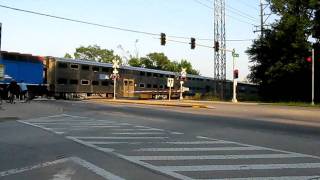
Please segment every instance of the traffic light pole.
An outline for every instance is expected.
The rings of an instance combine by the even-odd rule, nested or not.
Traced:
[[[116,100],[116,78],[114,78],[114,94],[113,99]]]
[[[234,76],[235,68],[235,57],[233,54],[233,97],[232,101],[233,103],[237,103],[238,102],[237,99],[236,88],[237,90],[237,82]]]
[[[315,51],[313,47],[312,52],[312,103],[310,104],[315,105],[314,101],[315,89]]]
[[[238,102],[237,97],[237,90],[236,92],[237,88],[237,79],[235,77],[235,58],[240,56],[239,55],[239,54],[236,53],[234,48],[232,52],[233,62],[233,97],[232,101],[233,103],[237,103]]]

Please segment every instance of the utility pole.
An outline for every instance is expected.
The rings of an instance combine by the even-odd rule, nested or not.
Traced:
[[[1,48],[2,34],[2,23],[0,23],[0,56],[1,54]]]
[[[214,0],[214,43],[219,45],[219,50],[215,51],[214,60],[214,76],[216,80],[218,83],[216,86],[216,93],[219,85],[220,89],[220,98],[223,99],[224,97],[225,84],[224,82],[226,79],[226,53],[227,52],[222,49],[226,49],[226,32],[225,19],[226,21],[225,14],[225,0]]]
[[[315,95],[315,51],[313,47],[312,52],[312,103],[310,104],[315,105],[314,99]]]
[[[263,0],[260,0],[260,25],[255,27],[258,29],[253,32],[255,33],[259,32],[261,33],[261,37],[264,37],[265,33],[265,27],[270,25],[265,24],[269,18],[272,14],[270,13],[265,13],[266,8],[270,5],[269,4],[265,4],[264,5]]]

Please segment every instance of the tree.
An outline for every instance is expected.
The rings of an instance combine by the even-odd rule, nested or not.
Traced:
[[[103,49],[99,46],[98,45],[94,45],[92,46],[90,45],[86,47],[85,46],[81,46],[78,48],[76,48],[76,50],[74,54],[74,58],[77,59],[81,59],[94,61],[108,63],[112,63],[112,60],[115,59],[120,60],[118,61],[122,62],[122,60],[119,55],[115,55],[113,50]],[[69,55],[68,53],[64,56],[69,58],[73,56]]]
[[[310,92],[310,65],[304,60],[309,54],[309,49],[311,49],[311,44],[307,41],[311,34],[312,22],[314,11],[311,6],[312,0],[289,0],[285,1],[281,0],[269,0],[272,11],[280,17],[280,20],[274,23],[269,31],[265,32],[265,36],[258,39],[253,44],[247,51],[253,64],[250,68],[251,72],[249,76],[250,81],[259,84],[261,94],[265,100],[285,100],[287,101],[308,100]]]
[[[131,58],[128,62],[130,66],[147,68],[161,70],[167,71],[180,72],[182,68],[187,68],[187,73],[197,75],[199,75],[199,71],[193,69],[192,64],[186,60],[182,60],[179,62],[175,61],[171,61],[164,53],[158,53],[154,52],[154,53],[147,54],[146,57],[138,58]]]
[[[64,57],[64,58],[71,59],[73,58],[71,54],[67,53],[66,53]]]

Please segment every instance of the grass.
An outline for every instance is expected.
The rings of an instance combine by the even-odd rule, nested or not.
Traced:
[[[320,108],[320,104],[311,105],[311,103],[301,102],[273,102],[269,104],[273,105],[286,106],[290,106],[305,107],[313,107]],[[262,103],[261,101],[260,103]]]

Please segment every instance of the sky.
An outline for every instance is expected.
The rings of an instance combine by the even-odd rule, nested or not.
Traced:
[[[194,50],[190,50],[190,45],[177,43],[168,41],[166,46],[161,46],[159,37],[120,31],[61,20],[0,8],[0,21],[2,25],[2,50],[45,56],[63,57],[65,53],[73,53],[77,47],[97,44],[103,48],[112,49],[120,56],[125,56],[127,51],[134,55],[138,53],[140,57],[152,52],[163,52],[172,60],[188,59],[196,69],[200,70],[200,74],[209,77],[214,77],[214,49],[198,47]],[[88,1],[82,0],[70,0],[66,1],[48,0],[0,0],[0,5],[9,6],[59,16],[87,21],[112,26],[160,34],[162,32],[170,36],[195,37],[205,39],[213,39],[214,34],[213,11],[213,0],[92,0]],[[255,26],[259,24],[259,0],[226,0],[226,40],[251,39],[257,38],[259,34],[254,34]],[[237,42],[227,41],[227,49],[234,49],[241,55],[236,61],[236,67],[239,71],[239,80],[244,80],[249,73],[249,58],[244,51],[251,45],[253,41],[243,41]],[[227,79],[232,79],[232,58],[229,52],[227,58]],[[211,41],[197,41],[197,43],[210,46],[215,44]],[[189,42],[189,39],[172,39],[167,36],[167,40],[177,40]],[[119,48],[119,44],[124,50]]]

